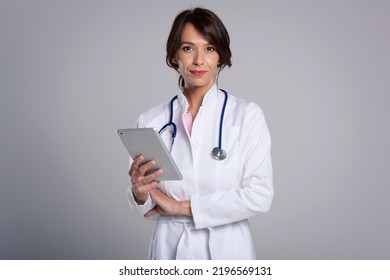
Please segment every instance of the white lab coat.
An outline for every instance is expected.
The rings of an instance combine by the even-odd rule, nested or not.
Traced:
[[[183,124],[183,116],[189,105],[184,95],[180,92],[174,104],[174,113],[173,120],[177,126],[177,134],[171,153],[184,178],[180,181],[161,181],[159,188],[169,196],[177,200],[190,200],[193,218],[161,215],[157,216],[155,229],[150,242],[149,259],[255,259],[256,256],[248,222],[248,218],[260,213],[266,213],[270,208],[273,197],[272,167],[270,154],[271,144],[270,136],[262,110],[255,103],[240,99],[229,94],[223,122],[222,148],[227,152],[227,159],[220,161],[215,160],[211,154],[212,149],[218,145],[220,117],[225,95],[214,85],[206,94],[193,124],[191,138]],[[169,121],[170,111],[170,101],[144,112],[138,119],[137,127],[152,127],[158,130]],[[141,216],[156,205],[149,196],[144,205],[137,205],[129,185],[128,196],[130,204]],[[166,145],[170,148],[171,142],[171,133],[169,129],[161,134]]]

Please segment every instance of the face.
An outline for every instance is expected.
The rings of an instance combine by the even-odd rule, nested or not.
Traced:
[[[181,38],[181,43],[177,52],[175,64],[178,64],[178,70],[184,79],[185,85],[185,89],[192,90],[203,89],[206,91],[214,84],[218,72],[219,56],[215,47],[209,43],[205,37],[195,29],[193,25],[188,23],[184,26]]]

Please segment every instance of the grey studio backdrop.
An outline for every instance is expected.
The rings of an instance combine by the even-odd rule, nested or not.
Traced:
[[[272,137],[275,197],[271,212],[250,219],[258,257],[262,259],[390,259],[389,119],[390,66],[390,1],[308,1],[124,1],[10,1],[0,0],[0,259],[142,259],[146,257],[153,224],[136,215],[128,205],[126,194],[128,179],[128,156],[116,133],[116,129],[134,126],[137,116],[149,107],[167,101],[178,91],[176,73],[165,65],[165,42],[174,17],[180,10],[200,5],[215,11],[225,23],[231,35],[234,66],[222,72],[218,83],[232,94],[255,101],[263,108]]]

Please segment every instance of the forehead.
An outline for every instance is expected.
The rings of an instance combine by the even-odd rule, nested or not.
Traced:
[[[196,44],[209,44],[209,42],[207,38],[202,34],[190,23],[186,23],[183,28],[183,30],[181,36],[181,42],[188,42]]]

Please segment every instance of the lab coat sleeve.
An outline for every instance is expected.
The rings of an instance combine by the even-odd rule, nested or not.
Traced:
[[[273,187],[271,155],[271,140],[264,116],[260,108],[256,104],[248,110],[241,132],[242,166],[242,171],[241,186],[229,186],[228,191],[215,192],[204,196],[194,197],[191,200],[191,209],[196,229],[218,226],[237,222],[248,218],[257,214],[269,211],[274,194]]]
[[[147,200],[144,204],[140,205],[135,201],[135,199],[131,182],[131,180],[129,180],[128,188],[127,189],[127,193],[128,201],[132,209],[133,209],[139,214],[143,216],[143,215],[156,206],[156,203],[154,202],[149,193]],[[142,115],[138,118],[137,124],[137,128],[139,128],[144,127]],[[129,165],[129,170],[133,161],[131,157],[130,156]]]
[[[148,198],[146,202],[144,204],[140,205],[137,204],[134,197],[131,185],[130,187],[129,185],[127,195],[128,193],[128,200],[131,207],[139,214],[143,216],[145,214],[150,210],[155,207],[156,204],[155,203],[151,198],[151,197],[148,193]]]

